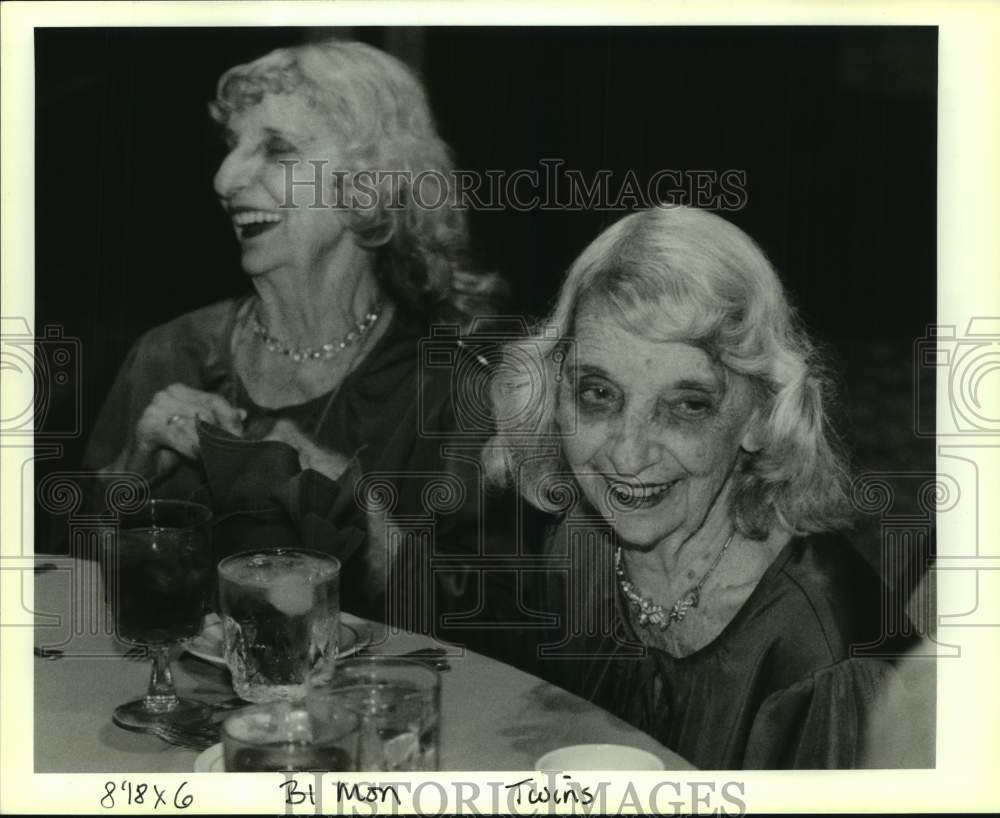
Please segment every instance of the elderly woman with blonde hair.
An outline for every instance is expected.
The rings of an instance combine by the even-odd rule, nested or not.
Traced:
[[[275,51],[223,74],[210,109],[229,150],[214,178],[215,193],[230,221],[249,286],[246,294],[188,313],[144,334],[130,351],[93,430],[84,462],[95,469],[136,472],[148,478],[156,496],[203,499],[215,510],[218,553],[276,544],[321,549],[345,562],[341,580],[345,608],[380,618],[385,617],[388,509],[399,515],[434,515],[424,504],[428,479],[464,481],[461,465],[443,459],[439,445],[454,423],[447,372],[420,372],[420,343],[434,321],[466,328],[475,315],[491,312],[503,282],[467,264],[468,235],[464,213],[456,204],[448,148],[438,136],[423,87],[404,63],[366,44],[329,40]],[[476,549],[476,493],[458,488],[434,521],[435,549]],[[366,475],[379,475],[379,501],[367,505],[356,490]],[[462,577],[453,577],[444,595],[461,595]],[[415,589],[421,605],[431,603],[431,588]]]
[[[716,214],[682,207],[662,207],[629,215],[602,233],[572,265],[543,333],[512,348],[493,388],[499,432],[485,451],[494,479],[516,485],[528,501],[557,515],[545,538],[544,553],[569,569],[549,572],[532,607],[559,615],[563,626],[538,646],[538,667],[557,681],[642,728],[700,768],[846,767],[861,764],[866,708],[892,671],[890,662],[853,655],[853,649],[878,641],[881,583],[840,533],[848,524],[847,472],[827,419],[830,389],[812,345],[796,318],[775,272],[755,242]]]

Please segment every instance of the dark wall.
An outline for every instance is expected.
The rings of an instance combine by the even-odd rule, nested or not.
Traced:
[[[759,241],[783,273],[814,326],[835,335],[918,331],[934,309],[936,144],[936,32],[931,29],[716,29],[655,28],[639,29],[430,30],[426,52],[426,71],[445,135],[473,167],[537,167],[538,157],[559,157],[588,175],[607,167],[619,179],[631,168],[644,180],[659,169],[745,169],[749,190],[746,207],[730,217]],[[527,282],[558,277],[589,239],[621,214],[588,212],[483,214],[477,221],[488,259],[524,285],[518,294],[534,305],[549,296]]]
[[[605,168],[618,180],[632,169],[641,180],[660,169],[739,169],[747,174],[747,205],[728,216],[758,240],[780,269],[810,325],[830,346],[844,372],[863,372],[871,343],[880,343],[894,367],[909,367],[909,346],[935,314],[936,29],[794,28],[499,29],[433,28],[340,31],[397,52],[422,72],[443,134],[464,169],[537,169],[540,158],[560,158],[587,177]],[[337,32],[309,29],[39,29],[36,35],[36,327],[58,323],[83,344],[83,428],[88,428],[128,347],[143,330],[189,309],[233,294],[245,286],[228,224],[214,200],[210,180],[222,155],[205,110],[221,71],[278,46]],[[550,300],[562,273],[589,240],[622,213],[591,211],[472,213],[481,262],[511,279],[516,307],[538,314]],[[80,458],[82,442],[66,442],[66,464]],[[55,405],[49,423],[67,408]]]

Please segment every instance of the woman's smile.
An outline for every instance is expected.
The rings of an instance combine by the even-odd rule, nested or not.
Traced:
[[[279,214],[270,211],[239,207],[230,208],[231,218],[240,240],[244,240],[253,238],[271,230],[278,224],[283,221],[283,217]]]
[[[673,487],[677,485],[680,479],[668,482],[652,483],[632,483],[618,480],[609,476],[605,476],[612,499],[612,505],[628,511],[639,511],[654,508],[668,498]]]

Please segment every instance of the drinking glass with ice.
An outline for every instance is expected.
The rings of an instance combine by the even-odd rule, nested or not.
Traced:
[[[224,559],[219,565],[220,600],[224,634],[224,654],[232,675],[234,690],[241,698],[254,703],[302,699],[310,685],[323,683],[332,677],[336,657],[339,625],[339,560],[319,552],[294,549],[274,549],[240,553]]]
[[[327,703],[346,708],[359,716],[358,771],[436,771],[440,762],[441,688],[440,674],[424,665],[403,658],[384,655],[371,655],[349,659],[342,663],[330,684],[309,689],[310,706],[322,708]]]
[[[352,712],[326,701],[322,707],[297,701],[276,701],[247,707],[230,715],[223,724],[222,732],[226,772],[313,771],[352,771],[356,770],[359,717]]]

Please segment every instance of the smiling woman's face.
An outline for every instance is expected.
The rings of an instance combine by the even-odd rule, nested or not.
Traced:
[[[258,275],[286,267],[308,270],[317,267],[336,244],[344,238],[345,228],[342,212],[331,206],[337,199],[332,187],[333,171],[337,170],[338,147],[323,116],[297,93],[286,94],[265,94],[259,103],[231,115],[225,129],[228,152],[214,179],[215,189],[232,220],[242,253],[242,264],[247,274]],[[280,208],[286,201],[286,167],[280,163],[284,160],[297,161],[291,169],[298,183],[293,188],[293,208]],[[326,164],[316,168],[308,160],[325,160]],[[314,177],[319,177],[319,191],[311,183]]]
[[[571,429],[575,412],[576,431],[564,438],[564,454],[588,500],[609,521],[624,540],[640,547],[651,547],[669,537],[679,543],[697,531],[711,515],[729,515],[725,487],[742,447],[753,450],[751,387],[744,377],[731,373],[727,377],[702,349],[682,342],[653,341],[632,333],[607,316],[610,310],[589,298],[579,309],[575,322],[576,364],[561,386],[557,419],[562,429]]]

